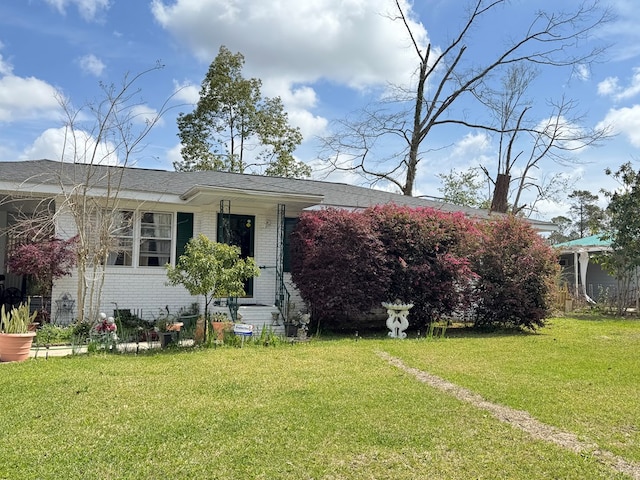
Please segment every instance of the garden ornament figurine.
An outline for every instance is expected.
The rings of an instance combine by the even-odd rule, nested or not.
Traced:
[[[390,331],[388,334],[390,338],[398,338],[403,339],[407,337],[405,331],[408,327],[409,323],[407,318],[410,310],[414,305],[412,304],[404,304],[398,298],[392,303],[382,302],[382,306],[387,309],[388,317],[386,324]]]

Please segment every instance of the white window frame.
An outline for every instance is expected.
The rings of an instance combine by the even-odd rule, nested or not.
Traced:
[[[172,253],[174,246],[174,226],[175,222],[173,214],[167,212],[149,211],[139,211],[138,247],[137,264],[143,267],[163,267],[167,263],[171,263],[172,259]],[[149,222],[143,222],[145,215],[154,215],[168,217],[169,221],[168,225],[161,222],[147,223]],[[143,250],[145,242],[160,244],[166,244],[168,241],[168,247],[165,252],[160,249],[153,250],[149,249]],[[149,265],[149,258],[166,258],[166,262],[160,262],[156,265]],[[145,229],[152,229],[155,233],[150,235]],[[168,228],[168,234],[163,235],[162,230]],[[146,258],[146,262],[142,261]]]
[[[155,256],[149,254],[154,252],[146,252],[142,250],[143,242],[148,241],[152,241],[169,242],[169,249],[168,253],[159,253],[157,257],[167,257],[168,263],[172,263],[173,259],[176,241],[175,237],[176,233],[176,216],[175,212],[171,212],[155,210],[137,210],[122,208],[117,212],[131,212],[133,216],[131,226],[132,236],[113,235],[113,239],[131,239],[131,250],[126,252],[131,254],[131,265],[117,265],[109,263],[109,267],[124,268],[145,268],[154,269],[163,268],[165,264],[151,265],[141,265],[141,258],[146,255],[146,259]],[[145,214],[149,214],[168,215],[170,220],[168,236],[143,236],[143,218]],[[117,256],[118,252],[113,251],[108,257]],[[167,225],[158,224],[155,228],[160,229]]]
[[[114,246],[109,254],[107,263],[109,266],[122,267],[130,267],[134,266],[135,234],[135,211],[130,209],[120,209],[115,212],[115,218],[119,220],[127,219],[127,222],[122,221],[119,225],[115,225],[114,231],[112,235]],[[131,263],[115,263],[119,260],[125,262],[127,258]],[[127,243],[127,248],[118,248]]]

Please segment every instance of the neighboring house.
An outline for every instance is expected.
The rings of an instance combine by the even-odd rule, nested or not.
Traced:
[[[612,294],[617,288],[617,281],[603,270],[601,266],[593,261],[594,256],[610,250],[611,241],[603,239],[597,235],[586,237],[554,245],[555,249],[559,252],[560,264],[562,268],[562,277],[576,298],[586,299],[589,303],[602,301],[607,295]]]
[[[76,234],[73,218],[64,209],[61,195],[62,187],[67,191],[90,171],[92,175],[92,196],[99,201],[107,194],[107,177],[119,181],[119,208],[123,219],[130,221],[133,228],[125,229],[117,240],[124,247],[110,255],[103,292],[102,310],[110,313],[116,307],[140,312],[147,318],[167,306],[173,311],[195,302],[184,288],[167,286],[164,265],[168,262],[174,264],[189,239],[201,232],[212,239],[240,245],[243,255],[253,257],[263,272],[247,288],[247,296],[239,300],[243,319],[260,325],[270,320],[274,305],[284,308],[290,303],[284,300],[290,291],[297,310],[302,305],[290,280],[287,237],[302,211],[330,207],[354,209],[389,203],[414,207],[431,207],[446,211],[462,211],[470,217],[488,218],[488,212],[425,199],[410,197],[346,184],[209,171],[181,172],[135,168],[92,166],[47,160],[0,162],[0,232],[14,221],[17,213],[31,213],[43,198],[57,200],[56,237],[69,238]],[[78,278],[74,275],[56,281],[52,294],[53,306],[52,318],[56,318],[56,299],[75,297]],[[0,274],[5,274],[5,286],[20,287],[20,279],[5,271],[6,254],[15,240],[0,233]],[[532,222],[535,228],[544,231],[553,225],[546,222]]]

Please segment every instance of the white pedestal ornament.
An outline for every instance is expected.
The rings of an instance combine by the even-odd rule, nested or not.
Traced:
[[[409,311],[414,305],[412,304],[404,304],[399,301],[401,300],[397,300],[393,303],[382,302],[382,306],[387,309],[388,317],[386,324],[390,331],[388,334],[390,338],[397,338],[404,339],[407,335],[404,331],[408,328],[409,324],[407,317],[408,317]]]

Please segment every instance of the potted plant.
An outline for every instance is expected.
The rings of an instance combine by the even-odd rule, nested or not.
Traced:
[[[181,329],[184,324],[183,322],[175,322],[169,314],[167,308],[167,313],[159,316],[155,323],[155,327],[158,333],[158,336],[161,344],[161,348],[165,348],[170,344],[174,342],[174,337],[179,335]]]
[[[167,347],[172,341],[173,332],[170,329],[171,323],[167,316],[162,316],[156,320],[155,326],[160,342],[161,348]]]
[[[26,360],[29,356],[30,349],[36,332],[32,330],[32,325],[38,311],[30,313],[30,303],[21,303],[18,307],[13,307],[10,312],[6,312],[4,304],[0,308],[0,361],[2,362]]]
[[[183,285],[191,295],[203,295],[205,300],[204,308],[203,331],[204,340],[207,339],[209,312],[209,306],[214,298],[240,297],[245,295],[244,282],[250,278],[259,276],[260,272],[253,258],[240,258],[240,247],[214,242],[201,233],[199,236],[191,239],[185,247],[185,254],[180,256],[175,266],[168,264],[166,266],[169,285]]]
[[[224,339],[225,332],[231,332],[233,329],[233,323],[226,313],[222,312],[216,312],[211,315],[211,320],[212,326],[216,340],[223,341]]]

